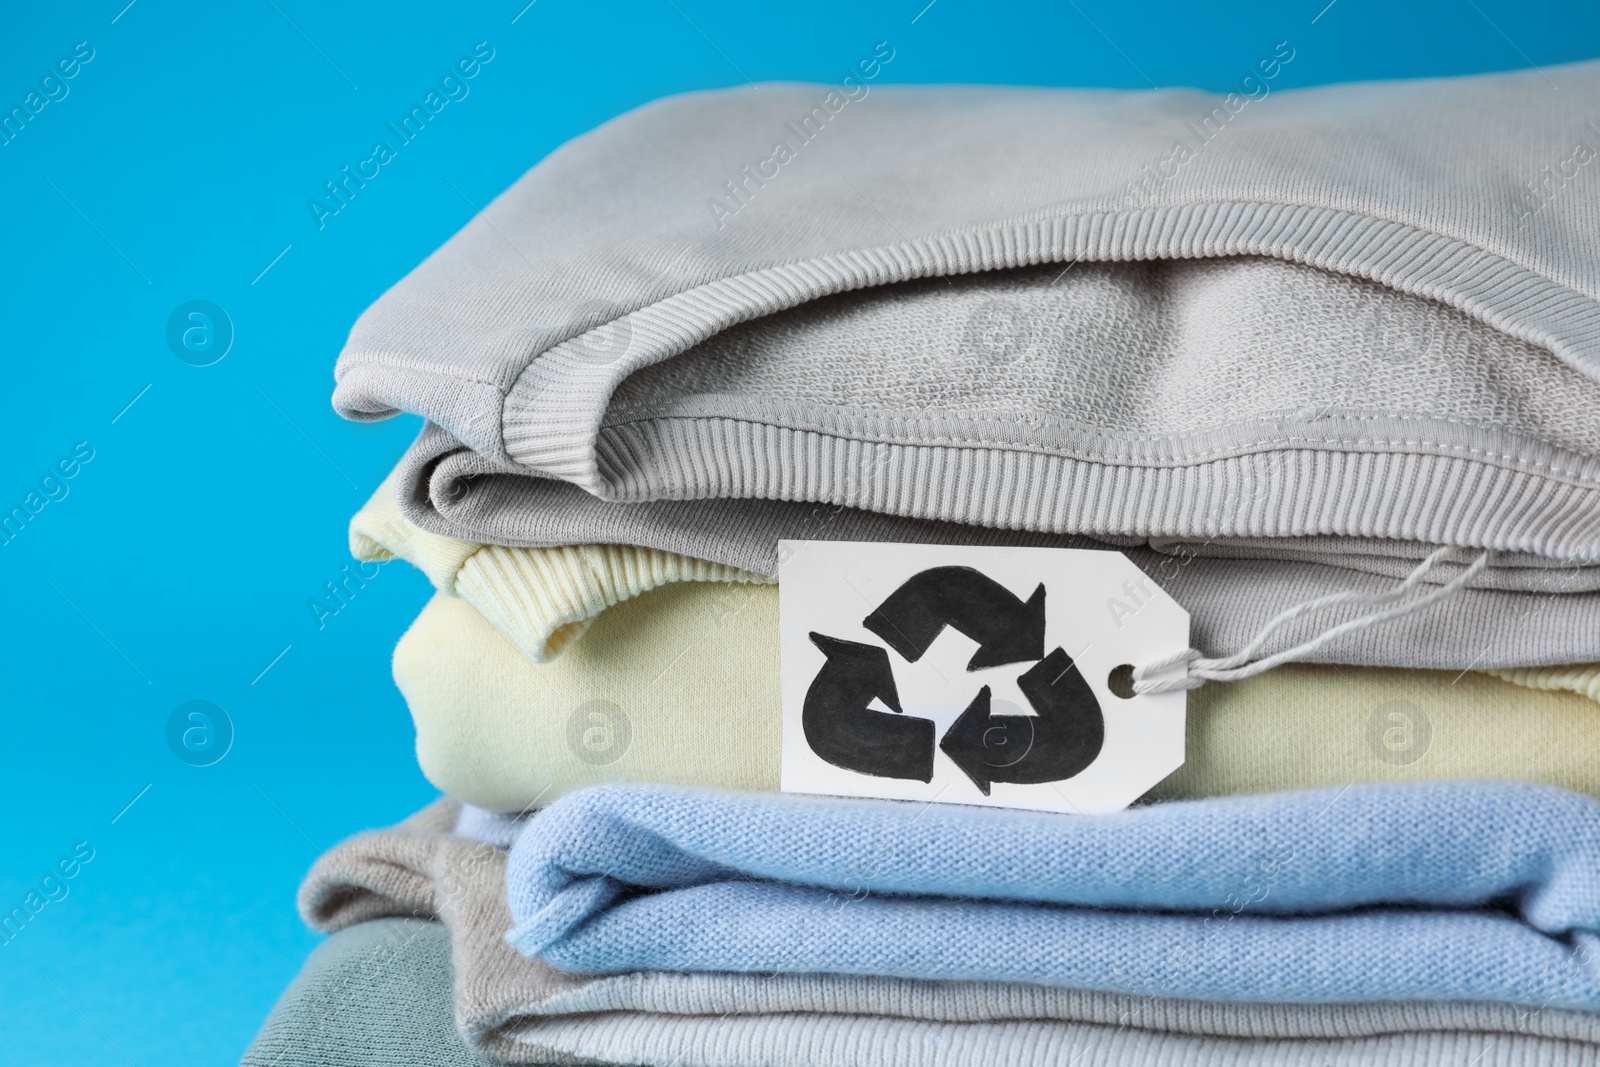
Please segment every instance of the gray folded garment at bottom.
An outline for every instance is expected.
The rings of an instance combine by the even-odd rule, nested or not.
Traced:
[[[337,934],[317,947],[281,998],[241,1061],[241,1067],[393,1067],[396,1063],[423,1067],[487,1067],[494,1062],[469,1046],[453,1022],[449,933],[437,921],[393,918],[360,923]]]
[[[516,1063],[605,1063],[681,1067],[948,1067],[983,1064],[1127,1067],[1160,1064],[1206,1067],[1457,1064],[1554,1067],[1600,1063],[1600,1014],[1493,1004],[1406,1002],[1347,1005],[1223,1004],[989,982],[930,982],[816,975],[633,973],[608,976],[571,975],[514,952],[503,939],[512,922],[504,900],[504,853],[485,842],[454,834],[460,806],[444,799],[393,829],[357,835],[317,860],[300,892],[300,908],[310,924],[343,939],[383,916],[436,917],[444,935],[409,943],[443,956],[448,939],[456,1022],[470,1046],[493,1059]],[[396,1011],[319,974],[339,953],[322,953],[298,985],[329,991],[322,1001],[287,995],[256,1045],[285,1048],[284,1034],[303,1035],[304,1047],[287,1053],[277,1064],[366,1064],[320,1052],[320,1041],[342,1050],[349,1036],[279,1016],[328,1014],[330,997],[351,1003],[348,1029],[368,1028],[367,1042],[391,1049],[390,1036],[424,1026],[443,1027],[444,1009],[412,1010],[415,997],[444,999],[436,965],[415,968],[416,987],[406,985],[409,965],[381,968],[367,980],[393,996]],[[448,1042],[418,1039],[418,1053],[404,1062],[423,1064],[477,1061],[424,1058]],[[250,1067],[268,1067],[271,1059],[246,1059]]]
[[[430,423],[396,467],[400,509],[411,522],[432,533],[468,541],[515,546],[622,544],[655,548],[777,577],[780,539],[796,539],[1108,549],[1121,551],[1191,614],[1191,645],[1207,656],[1229,655],[1249,643],[1268,620],[1297,604],[1338,592],[1378,593],[1390,589],[1436,546],[1416,542],[1311,536],[1247,541],[1219,538],[1177,540],[1113,539],[1001,529],[911,518],[827,505],[764,499],[662,500],[625,504],[602,500],[571,484],[529,477],[527,471],[470,450],[445,430]],[[1497,552],[1489,567],[1455,596],[1396,620],[1334,639],[1305,657],[1311,662],[1453,670],[1506,668],[1593,662],[1600,647],[1600,566],[1565,564],[1525,554]],[[1347,603],[1295,621],[1260,654],[1267,655],[1371,611],[1368,605]],[[1472,553],[1461,551],[1459,559],[1431,570],[1418,594],[1456,577]]]

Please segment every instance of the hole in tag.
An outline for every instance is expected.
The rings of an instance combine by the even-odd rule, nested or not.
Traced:
[[[1133,680],[1134,667],[1130,664],[1123,664],[1114,668],[1108,675],[1107,684],[1112,693],[1120,699],[1131,699],[1136,695]]]

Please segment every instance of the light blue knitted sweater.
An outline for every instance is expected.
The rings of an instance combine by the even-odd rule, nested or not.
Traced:
[[[1458,782],[1369,786],[1158,805],[1095,818],[955,806],[610,785],[570,794],[533,818],[515,842],[507,869],[513,946],[563,969],[603,973],[631,970],[799,972],[1022,981],[1137,994],[1239,1001],[1500,1000],[1535,1006],[1600,1008],[1600,803],[1565,791],[1514,783]]]

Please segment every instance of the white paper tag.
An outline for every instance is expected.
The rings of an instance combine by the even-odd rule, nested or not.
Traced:
[[[1188,647],[1189,615],[1134,564],[1115,551],[786,540],[780,542],[780,611],[783,726],[781,787],[786,792],[964,803],[1063,812],[1098,813],[1122,810],[1182,764],[1185,750],[1186,692],[1119,697],[1112,691],[1111,673],[1181,652]]]

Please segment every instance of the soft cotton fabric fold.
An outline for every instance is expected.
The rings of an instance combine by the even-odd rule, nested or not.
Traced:
[[[1107,816],[1066,816],[958,806],[606,785],[569,795],[530,819],[511,850],[507,871],[512,946],[563,969],[594,973],[653,970],[827,973],[927,979],[1024,981],[1125,993],[1236,1001],[1487,1000],[1596,1010],[1600,1001],[1600,801],[1546,787],[1507,783],[1388,784],[1154,805]]]
[[[517,499],[488,494],[469,505],[480,512],[527,511],[556,480],[618,502],[747,498],[802,501],[989,527],[1146,540],[1269,540],[1313,536],[1455,545],[1590,567],[1600,553],[1600,203],[1577,196],[1519,209],[1528,159],[1560,158],[1600,84],[1600,63],[1559,67],[1559,95],[1537,71],[1275,92],[1203,147],[1204,160],[1152,181],[1148,169],[1228,101],[1191,91],[1120,92],[999,87],[881,87],[805,147],[805,162],[760,185],[732,220],[707,207],[826,93],[822,86],[777,84],[671,97],[627,114],[551,154],[362,316],[338,362],[335,406],[354,419],[418,412],[504,472],[523,475]],[[456,514],[463,503],[433,493],[434,510]]]
[[[393,675],[411,710],[417,733],[417,757],[424,774],[441,790],[482,807],[513,813],[550,802],[557,796],[596,782],[627,780],[775,788],[781,744],[776,643],[744,640],[742,629],[776,627],[776,600],[747,596],[757,587],[683,583],[653,590],[606,612],[582,638],[551,664],[531,664],[465,602],[436,595],[397,644]]]
[[[1023,984],[922,982],[809,974],[647,973],[601,976],[569,975],[512,951],[503,938],[512,923],[505,901],[505,854],[447,830],[459,820],[455,803],[442,800],[396,828],[357,835],[318,859],[301,890],[302,913],[319,930],[358,930],[379,915],[435,916],[449,936],[456,1019],[472,1045],[502,1062],[567,1062],[571,1055],[598,1062],[687,1067],[806,1067],[823,1062],[849,1067],[913,1067],[1004,1062],[1030,1067],[1067,1062],[1124,1065],[1164,1062],[1202,1067],[1261,1063],[1442,1064],[1477,1058],[1477,1064],[1590,1063],[1600,1047],[1600,1015],[1484,1003],[1402,1002],[1330,1005],[1236,1004],[1124,996]]]
[[[779,788],[781,734],[776,587],[688,582],[656,588],[607,610],[578,642],[552,663],[533,664],[466,601],[436,595],[401,639],[394,653],[394,676],[414,719],[420,767],[438,788],[483,809],[520,813],[587,785],[627,781],[774,791]],[[1600,796],[1600,703],[1565,689],[1521,686],[1479,673],[1289,665],[1241,682],[1209,685],[1188,695],[1187,763],[1155,789],[1155,797],[1178,798],[1415,779],[1486,778],[1540,782]],[[1550,679],[1579,682],[1586,673],[1575,669]]]
[[[1343,542],[1336,547],[1313,538],[1238,546],[1220,541],[1113,545],[1087,538],[994,530],[774,501],[608,503],[562,483],[544,483],[549,499],[488,511],[523,517],[530,523],[505,545],[466,540],[415,524],[437,522],[397,499],[413,481],[437,478],[468,489],[442,488],[441,494],[459,501],[514,495],[527,478],[485,474],[468,483],[440,471],[455,463],[484,464],[432,427],[351,522],[351,552],[363,560],[407,559],[426,572],[439,590],[468,600],[531,659],[545,663],[578,636],[597,612],[663,583],[684,580],[759,583],[776,579],[779,537],[1117,549],[1189,610],[1194,647],[1213,653],[1240,648],[1274,615],[1300,602],[1339,591],[1378,592],[1413,569],[1421,555],[1417,545]],[[1552,568],[1502,553],[1497,564],[1453,599],[1406,618],[1334,641],[1310,657],[1321,662],[1464,669],[1570,663],[1593,657],[1600,648],[1600,593],[1591,586],[1600,573],[1591,568]],[[1324,625],[1343,623],[1366,609],[1358,605],[1327,612]],[[1289,644],[1310,635],[1308,620],[1284,631]],[[1435,583],[1453,578],[1458,568],[1446,563],[1432,576]],[[419,460],[417,449],[446,449],[429,463]]]

